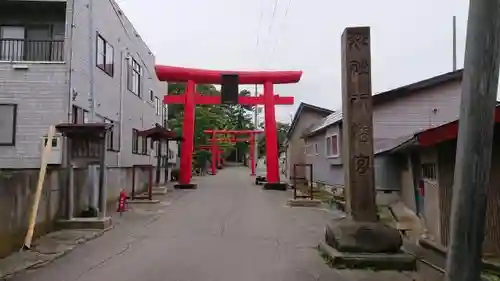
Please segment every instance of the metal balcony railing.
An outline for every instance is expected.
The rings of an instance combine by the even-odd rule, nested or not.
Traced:
[[[47,62],[60,61],[64,61],[64,40],[41,40],[19,39],[0,39],[0,61],[43,61]]]

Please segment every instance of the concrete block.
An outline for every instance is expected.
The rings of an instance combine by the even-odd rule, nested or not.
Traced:
[[[321,205],[322,203],[320,200],[314,199],[313,200],[309,199],[289,199],[288,201],[288,205],[292,207],[317,207]]]
[[[403,252],[395,253],[351,253],[341,252],[329,246],[328,244],[321,242],[318,246],[320,253],[330,266],[336,268],[354,268],[361,269],[366,268],[380,270],[412,271],[416,270],[416,258]]]
[[[132,200],[128,200],[127,203],[130,204],[156,204],[160,203],[160,200],[152,199],[153,200],[145,199],[136,199]]]
[[[112,225],[112,221],[111,217],[106,217],[104,218],[74,218],[70,220],[60,220],[56,222],[57,228],[62,229],[100,229],[102,230],[110,228]]]

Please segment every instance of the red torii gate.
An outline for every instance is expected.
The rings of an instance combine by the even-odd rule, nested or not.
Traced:
[[[215,175],[216,173],[216,162],[218,166],[221,166],[221,162],[220,162],[222,151],[223,150],[219,147],[216,147],[216,148],[215,152],[214,149],[212,145],[198,145],[198,151],[201,150],[206,150],[211,152],[212,154],[212,161],[211,165],[212,175]],[[215,154],[215,159],[214,157]]]
[[[281,186],[279,175],[277,141],[278,143],[275,115],[275,106],[279,104],[293,104],[294,100],[293,97],[282,97],[274,94],[274,84],[287,84],[299,82],[302,75],[302,71],[231,71],[209,70],[157,65],[155,68],[159,81],[178,82],[187,82],[186,92],[182,95],[164,95],[164,104],[184,104],[184,114],[183,137],[186,139],[182,146],[181,151],[180,176],[177,188],[196,188],[195,184],[190,183],[192,166],[192,155],[194,146],[193,141],[194,136],[195,104],[221,104],[221,96],[205,96],[195,92],[195,85],[200,83],[205,84],[222,84],[223,75],[237,75],[239,84],[264,84],[264,94],[257,97],[250,97],[238,96],[238,104],[251,105],[263,104],[265,111],[265,129],[267,149],[266,155],[267,159],[268,183],[268,189],[275,185]]]
[[[210,142],[212,147],[215,144],[216,149],[217,148],[219,148],[219,143],[222,142],[233,144],[239,142],[248,142],[249,144],[249,150],[252,151],[254,150],[255,140],[252,133],[252,137],[246,138],[234,138],[236,137],[230,138],[220,138],[215,140],[215,142],[214,143],[213,139],[209,139],[209,144]],[[252,171],[251,176],[255,176],[255,167],[252,165],[255,165],[254,157],[253,153],[251,154],[250,155],[250,159],[252,167]],[[212,165],[212,168],[213,174],[216,174],[216,170],[215,165]],[[218,158],[219,162],[222,159]],[[217,155],[220,157],[220,153]],[[210,150],[215,149],[215,148],[211,147],[213,148]]]
[[[229,140],[238,141],[248,141],[250,145],[249,149],[252,153],[249,153],[250,157],[251,172],[251,176],[255,176],[255,157],[253,152],[256,140],[255,139],[256,134],[264,133],[266,131],[258,130],[205,130],[204,133],[210,134],[213,136],[210,140],[214,146],[216,146],[218,139],[216,139],[216,134],[230,134],[235,137]],[[241,134],[248,134],[250,138],[246,139],[237,139],[236,136]],[[279,166],[276,167],[279,169]]]

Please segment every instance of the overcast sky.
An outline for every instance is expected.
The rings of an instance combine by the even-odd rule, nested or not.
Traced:
[[[278,106],[277,117],[281,120],[288,121],[301,101],[332,109],[341,108],[340,59],[340,38],[345,26],[371,26],[373,92],[376,93],[438,75],[452,70],[452,17],[457,15],[457,36],[458,68],[463,66],[468,0],[426,0],[412,1],[390,0],[356,0],[344,1],[322,0],[127,0],[117,0],[127,16],[155,54],[158,64],[215,69],[260,69],[303,70],[304,74],[300,83],[278,86],[276,90],[282,96],[295,96],[295,106]]]

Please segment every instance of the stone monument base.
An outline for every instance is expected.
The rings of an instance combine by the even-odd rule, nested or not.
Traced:
[[[186,184],[182,184],[178,183],[180,184],[175,184],[174,187],[176,189],[197,189],[197,184],[193,183]]]
[[[97,217],[93,218],[75,218],[68,220],[60,220],[56,222],[57,228],[62,229],[97,229],[104,230],[109,228],[112,226],[112,222],[111,217],[98,218]]]
[[[268,190],[275,190],[286,191],[288,186],[286,183],[265,183],[263,187],[263,189]]]
[[[152,200],[140,198],[136,199],[130,200],[127,201],[128,204],[156,204],[160,203],[160,200],[152,199]]]
[[[384,270],[414,270],[416,266],[416,261],[414,257],[401,251],[402,242],[402,238],[398,230],[390,227],[379,222],[355,222],[348,218],[334,219],[326,225],[325,243],[320,244],[323,253],[330,257],[329,261],[333,267],[343,267],[362,268],[369,267]]]
[[[341,268],[360,269],[367,268],[381,270],[412,271],[416,270],[416,258],[403,252],[397,253],[356,253],[340,252],[322,241],[318,246],[318,247],[321,254],[326,260],[329,265],[335,268]]]
[[[319,200],[315,199],[289,199],[288,201],[288,205],[292,207],[317,207],[321,205],[323,203]]]
[[[163,195],[167,194],[168,191],[168,187],[166,186],[155,186],[157,187],[153,187],[152,194],[155,195]]]

